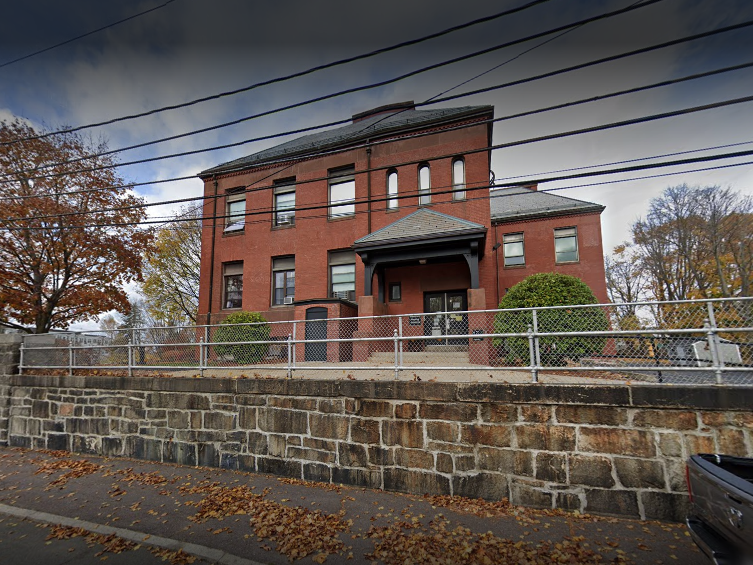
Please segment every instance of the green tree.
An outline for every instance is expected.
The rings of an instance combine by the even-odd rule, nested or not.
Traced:
[[[599,303],[589,287],[577,277],[555,273],[539,273],[530,276],[511,288],[500,302],[499,307],[502,311],[495,316],[494,328],[496,333],[525,333],[529,325],[533,325],[533,316],[531,308],[592,304]],[[537,333],[593,331],[605,331],[609,328],[608,318],[602,308],[550,309],[537,310]],[[601,353],[606,343],[606,337],[581,337],[544,336],[539,338],[541,361],[544,366],[560,366],[565,364],[567,359],[577,360],[582,357]],[[496,345],[504,345],[508,363],[529,365],[530,361],[528,337],[512,337],[498,340]]]
[[[232,356],[235,362],[246,365],[261,362],[266,355],[269,346],[265,343],[252,343],[269,340],[270,332],[270,327],[265,318],[258,312],[236,312],[228,316],[215,331],[212,341],[217,344],[214,349],[219,355]],[[253,342],[235,344],[231,342]]]

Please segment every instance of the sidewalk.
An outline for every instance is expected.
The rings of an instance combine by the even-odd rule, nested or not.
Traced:
[[[336,564],[371,563],[401,564],[442,563],[611,563],[707,565],[704,556],[696,550],[683,525],[567,514],[559,511],[541,511],[451,497],[422,497],[230,471],[44,451],[0,448],[0,563],[79,564],[101,563],[105,557],[108,564],[174,563],[283,564],[294,561]]]

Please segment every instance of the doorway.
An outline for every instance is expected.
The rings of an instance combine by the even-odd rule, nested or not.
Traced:
[[[305,339],[312,340],[327,339],[327,309],[322,307],[316,307],[306,310]],[[327,342],[315,343],[308,343],[308,340],[305,345],[304,357],[306,361],[327,361]]]
[[[468,338],[459,338],[449,339],[442,336],[451,335],[468,335],[468,317],[466,313],[459,313],[467,311],[467,291],[453,291],[425,293],[424,298],[424,325],[425,335],[430,335],[436,337],[436,341],[430,339],[426,344],[455,345],[467,345]]]

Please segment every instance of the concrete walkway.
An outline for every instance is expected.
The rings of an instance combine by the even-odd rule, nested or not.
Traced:
[[[0,447],[0,563],[99,563],[106,556],[109,563],[128,564],[165,562],[178,563],[215,563],[250,565],[261,563],[285,564],[295,561],[337,564],[358,563],[430,563],[431,555],[445,563],[482,563],[487,556],[495,563],[518,562],[521,555],[528,556],[521,563],[552,563],[564,556],[576,563],[614,563],[706,565],[705,559],[690,541],[684,525],[576,515],[550,510],[534,510],[455,497],[422,497],[215,469],[191,467]]]

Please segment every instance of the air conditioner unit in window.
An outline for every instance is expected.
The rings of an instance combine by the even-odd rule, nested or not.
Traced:
[[[285,296],[283,302],[285,305],[293,304],[294,300],[294,296]]]
[[[290,215],[284,215],[280,214],[277,218],[277,224],[278,226],[287,225],[293,225],[294,223],[294,216]]]

